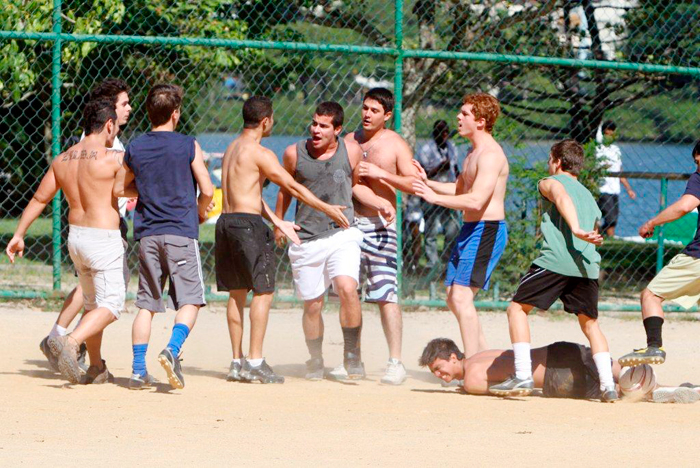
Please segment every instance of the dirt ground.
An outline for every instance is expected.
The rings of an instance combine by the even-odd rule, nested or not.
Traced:
[[[364,318],[363,355],[369,378],[358,383],[308,382],[303,379],[306,351],[301,328],[301,310],[273,310],[264,347],[267,361],[288,379],[284,385],[239,384],[224,381],[231,357],[222,304],[205,309],[184,348],[185,389],[172,391],[166,383],[152,390],[131,391],[126,388],[131,364],[130,330],[133,314],[126,314],[106,331],[103,349],[116,383],[99,386],[70,386],[49,369],[37,346],[55,319],[55,313],[42,312],[23,303],[0,303],[3,331],[0,346],[0,466],[64,466],[80,464],[170,466],[237,466],[254,463],[258,466],[416,466],[554,465],[595,466],[618,464],[641,466],[698,466],[700,424],[700,404],[684,405],[621,402],[611,405],[587,401],[557,400],[534,397],[506,400],[485,396],[468,396],[440,386],[436,378],[417,366],[418,356],[429,339],[440,336],[458,339],[457,323],[447,311],[408,312],[404,314],[404,360],[410,377],[402,387],[391,387],[378,384],[388,355],[378,314],[368,307]],[[700,322],[670,319],[664,327],[668,362],[656,368],[657,379],[665,383],[700,382],[700,364],[696,354]],[[636,314],[626,318],[603,316],[601,322],[615,357],[643,344],[644,331]],[[562,314],[532,317],[533,346],[545,345],[557,340],[583,341],[575,320]],[[173,320],[173,313],[156,318],[147,361],[150,372],[165,381],[164,374],[155,357],[166,343]],[[341,362],[342,339],[335,311],[324,315],[326,322],[325,359],[328,368]],[[509,347],[505,313],[481,313],[483,324],[490,347]]]

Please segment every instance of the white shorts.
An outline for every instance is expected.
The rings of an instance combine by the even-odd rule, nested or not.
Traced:
[[[86,312],[102,307],[107,308],[117,319],[124,308],[125,296],[124,264],[123,259],[125,253],[124,244],[119,230],[110,230],[69,225],[68,247],[69,253],[78,274],[79,281],[83,291],[84,307]]]
[[[291,263],[295,288],[298,296],[303,300],[309,300],[321,297],[331,284],[333,279],[338,276],[349,276],[359,283],[359,275],[361,255],[361,244],[363,240],[363,233],[355,227],[350,227],[325,238],[304,242],[299,245],[293,244],[289,247],[288,254]]]

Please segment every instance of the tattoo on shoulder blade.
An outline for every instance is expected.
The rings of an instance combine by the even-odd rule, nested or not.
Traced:
[[[123,163],[124,151],[118,150],[107,150],[108,154],[112,156],[115,161],[121,166]]]

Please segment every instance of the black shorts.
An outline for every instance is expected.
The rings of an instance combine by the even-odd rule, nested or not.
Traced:
[[[522,277],[520,283],[512,301],[517,303],[531,305],[543,310],[548,310],[557,299],[561,299],[564,306],[564,310],[575,315],[582,314],[595,320],[598,316],[598,279],[593,279],[567,276],[555,273],[533,264],[526,275]]]
[[[602,221],[601,230],[604,232],[607,228],[616,226],[619,215],[619,195],[615,194],[601,194],[598,200],[598,205],[602,213]]]
[[[553,398],[599,399],[601,396],[600,383],[597,368],[593,360],[590,348],[578,344],[567,342],[558,342],[547,346],[547,358],[543,389],[543,396]]]
[[[218,292],[244,289],[251,290],[258,294],[274,292],[276,266],[273,234],[260,215],[243,213],[221,214],[217,222],[215,233],[215,257],[217,286]]]

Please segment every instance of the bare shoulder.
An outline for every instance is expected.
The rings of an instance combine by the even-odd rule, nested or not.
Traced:
[[[345,143],[349,145],[349,144],[353,143],[359,145],[357,138],[358,138],[357,134],[358,133],[353,131],[345,135],[344,138]]]
[[[105,152],[105,157],[114,160],[120,167],[123,163],[124,157],[125,152],[120,150],[107,149]],[[94,153],[95,157],[98,151],[94,150],[90,154],[90,159]]]
[[[491,144],[484,149],[479,156],[480,161],[478,162],[482,163],[492,164],[500,166],[504,165],[508,165],[508,161],[504,151],[500,144],[499,144],[494,140]]]
[[[387,129],[386,145],[391,145],[395,148],[397,153],[404,154],[407,150],[411,152],[410,147],[404,138],[399,134],[393,130]]]

